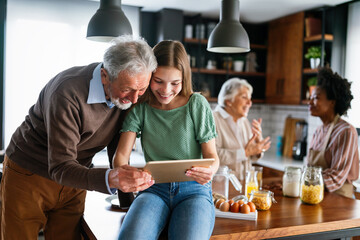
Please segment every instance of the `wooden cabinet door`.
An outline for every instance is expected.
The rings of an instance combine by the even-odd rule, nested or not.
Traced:
[[[266,95],[266,103],[285,104],[299,104],[301,101],[301,79],[303,47],[304,15],[304,11],[299,13],[284,17],[270,22],[269,27],[267,66]]]

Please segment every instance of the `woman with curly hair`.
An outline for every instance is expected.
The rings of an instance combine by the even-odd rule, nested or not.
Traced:
[[[318,82],[315,90],[310,99],[309,108],[311,115],[320,118],[323,124],[316,129],[311,142],[307,160],[309,165],[322,167],[322,173],[326,190],[351,198],[353,198],[353,187],[352,182],[358,179],[359,175],[359,164],[358,141],[358,137],[356,129],[350,124],[341,118],[351,106],[351,101],[353,98],[351,91],[351,84],[346,78],[341,78],[338,74],[333,72],[330,68],[320,68],[318,75]]]

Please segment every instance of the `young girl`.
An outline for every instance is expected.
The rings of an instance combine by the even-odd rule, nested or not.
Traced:
[[[219,161],[216,151],[215,142],[216,133],[214,120],[209,104],[203,96],[192,92],[191,71],[185,48],[179,41],[163,41],[154,46],[154,53],[158,62],[158,68],[153,74],[150,84],[141,102],[134,107],[128,114],[123,124],[122,133],[114,160],[114,167],[128,164],[129,158],[136,136],[140,134],[144,155],[146,161],[159,160],[170,160],[208,158],[214,158],[216,162],[209,168],[195,167],[187,171],[186,175],[194,179],[194,181],[155,184],[149,188],[139,193],[129,209],[121,228],[119,239],[157,239],[164,228],[168,223],[168,239],[209,239],[213,229],[215,218],[211,187],[211,179],[218,169]]]

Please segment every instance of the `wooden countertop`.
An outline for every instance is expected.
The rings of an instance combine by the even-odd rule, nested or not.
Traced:
[[[228,219],[220,218],[216,218],[216,223],[211,240],[222,239],[264,239],[284,237],[307,234],[311,234],[360,227],[360,200],[349,199],[333,193],[326,193],[323,201],[317,205],[311,205],[303,204],[299,198],[293,198],[283,197],[281,191],[274,191],[277,203],[273,204],[269,211],[258,211],[258,218],[256,222],[249,221]]]
[[[360,200],[346,198],[336,194],[330,193],[326,193],[323,201],[317,205],[310,205],[302,204],[299,198],[293,198],[283,197],[281,190],[273,189],[277,203],[273,204],[270,210],[266,211],[259,211],[257,221],[251,221],[220,218],[216,218],[213,234],[211,240],[226,239],[263,239],[285,237],[307,234],[327,233],[339,230],[345,230],[345,235],[350,233],[346,230],[353,229],[360,235]],[[85,208],[84,218],[92,233],[96,238],[89,239],[104,239],[108,240],[117,239],[122,219],[126,213],[112,207],[105,199],[110,195],[93,192],[88,192]],[[234,195],[234,191],[230,188],[230,192]],[[344,231],[339,231],[337,233],[342,234]],[[305,240],[306,236],[301,238]]]

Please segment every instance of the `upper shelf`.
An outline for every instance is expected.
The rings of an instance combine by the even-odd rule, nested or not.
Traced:
[[[200,44],[198,43],[205,45],[208,43],[208,40],[206,39],[188,38],[185,38],[184,41],[186,43]],[[253,49],[267,49],[267,46],[266,45],[256,44],[250,44],[250,48]]]
[[[322,40],[322,34],[317,34],[319,35],[308,36],[310,37],[305,37],[304,40],[305,42],[309,42]],[[324,40],[327,41],[333,41],[333,35],[331,34],[324,34]]]
[[[207,97],[208,102],[217,103],[218,99],[217,97]],[[265,103],[265,100],[263,99],[252,99],[250,100],[254,103]]]
[[[318,73],[318,69],[304,68],[303,71],[304,74],[314,74]]]

